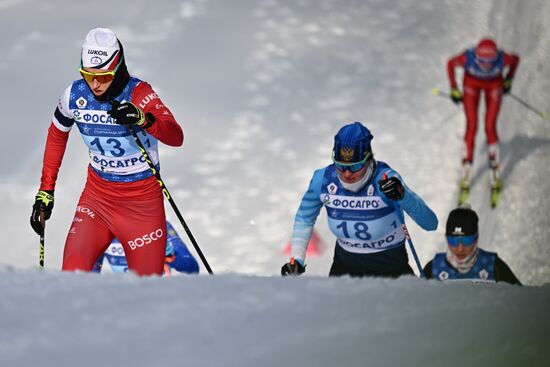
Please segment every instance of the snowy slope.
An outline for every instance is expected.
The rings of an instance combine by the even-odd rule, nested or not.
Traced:
[[[523,56],[512,91],[539,108],[550,110],[550,3],[543,0],[466,1],[252,0],[124,1],[0,0],[0,97],[3,123],[0,221],[2,231],[0,269],[0,366],[192,365],[219,366],[449,365],[548,365],[550,255],[549,232],[550,125],[509,98],[504,101],[499,126],[503,153],[505,186],[502,205],[492,211],[488,205],[483,128],[479,130],[473,206],[481,216],[482,248],[498,252],[527,287],[443,284],[412,279],[327,279],[334,241],[321,214],[316,228],[327,248],[322,256],[308,258],[308,273],[299,279],[279,279],[278,270],[286,258],[282,251],[290,235],[294,213],[314,169],[328,165],[333,136],[342,124],[356,120],[365,121],[374,134],[375,157],[392,165],[435,211],[441,222],[437,232],[424,232],[409,220],[408,226],[422,264],[444,248],[444,222],[455,204],[464,124],[462,110],[429,92],[433,86],[446,88],[445,62],[448,56],[470,45],[483,35],[493,35],[502,46]],[[27,222],[38,185],[46,131],[59,95],[77,75],[80,45],[87,30],[99,26],[112,27],[124,43],[130,72],[151,83],[182,124],[187,138],[182,149],[161,147],[162,175],[217,276],[211,277],[138,278],[130,274],[120,276],[59,273],[63,246],[85,178],[87,153],[77,132],[72,132],[58,182],[53,216],[46,229],[46,272],[35,271],[38,258],[38,239]],[[168,217],[184,235],[168,204]]]
[[[285,365],[326,367],[339,366],[545,366],[550,362],[547,351],[550,287],[522,287],[498,285],[443,284],[435,281],[425,282],[415,278],[402,278],[397,280],[306,277],[296,279],[251,277],[230,275],[210,277],[156,278],[140,279],[130,274],[109,275],[45,273],[0,269],[0,366],[84,367],[101,366],[277,366]]]

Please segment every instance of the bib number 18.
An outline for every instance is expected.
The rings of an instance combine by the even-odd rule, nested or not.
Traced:
[[[371,239],[372,236],[368,233],[368,225],[362,222],[355,222],[353,226],[354,234],[354,238],[358,238],[362,240],[367,240]],[[349,234],[348,227],[348,223],[347,221],[343,221],[335,228],[341,229],[343,233],[346,238],[352,238]]]

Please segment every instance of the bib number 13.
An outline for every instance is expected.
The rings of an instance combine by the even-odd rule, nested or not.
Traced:
[[[121,142],[118,140],[114,138],[110,138],[105,141],[105,142],[108,147],[109,151],[113,157],[121,157],[125,154],[125,150],[121,147]],[[96,146],[99,151],[100,151],[101,155],[105,155],[105,150],[101,143],[100,138],[96,138],[90,142],[90,144]]]
[[[368,233],[368,227],[365,223],[361,222],[355,222],[352,231],[354,231],[354,238],[358,238],[362,240],[367,240],[371,239],[372,236]],[[341,229],[343,233],[346,238],[351,238],[349,234],[348,227],[348,223],[347,221],[343,221],[335,228]]]

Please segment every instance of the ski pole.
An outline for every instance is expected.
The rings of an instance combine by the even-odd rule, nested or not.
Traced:
[[[403,220],[402,226],[407,240],[412,253],[419,271],[420,277],[425,279],[426,277],[422,268],[414,246],[410,236],[406,225]]]
[[[435,87],[433,88],[432,89],[432,93],[437,96],[440,96],[446,98],[450,98],[450,94],[442,91],[440,88],[436,87]]]
[[[437,96],[439,96],[447,99],[451,98],[451,94],[448,93],[443,91],[439,88],[438,87],[434,87],[433,89],[432,87],[432,93]],[[461,102],[462,104],[462,100],[455,104],[458,106]]]
[[[40,222],[43,228],[42,232],[40,236],[39,259],[39,267],[41,270],[44,269],[44,263],[45,247],[45,243],[44,239],[45,235],[45,215],[44,210],[40,210]]]
[[[213,272],[198,245],[196,241],[189,228],[185,222],[182,216],[170,194],[161,177],[159,171],[157,170],[143,144],[140,140],[133,126],[128,126],[129,129],[144,158],[147,162],[162,190],[162,191],[172,207],[184,229],[191,241],[196,251],[203,263],[209,274],[213,275]]]
[[[419,271],[420,277],[422,278],[426,278],[422,268],[418,257],[413,244],[412,240],[410,236],[406,225],[405,222],[404,216],[401,214],[399,217],[402,224],[402,227],[408,243],[414,258]],[[388,177],[387,173],[384,173],[382,177],[383,180],[386,180]]]
[[[547,114],[546,112],[538,110],[523,100],[515,95],[511,93],[508,93],[511,97],[528,109],[537,114],[541,118],[546,120]]]

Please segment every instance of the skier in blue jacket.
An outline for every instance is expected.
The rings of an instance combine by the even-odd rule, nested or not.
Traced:
[[[446,232],[447,248],[446,252],[436,254],[434,258],[425,266],[424,273],[428,279],[435,279],[443,281],[470,281],[476,283],[486,283],[503,282],[520,285],[521,283],[508,266],[496,253],[486,251],[478,247],[478,215],[469,206],[464,205],[451,211],[446,224]]]
[[[164,276],[170,276],[172,270],[189,274],[195,274],[199,272],[199,267],[197,262],[188,249],[171,224],[167,220],[167,239],[164,272]],[[102,256],[97,261],[92,271],[100,273],[105,258],[106,258],[113,272],[128,272],[128,266],[123,248],[118,239],[115,238]]]
[[[315,171],[308,188],[302,199],[295,218],[291,242],[291,260],[281,268],[282,275],[296,275],[305,272],[305,253],[317,217],[322,207],[326,208],[330,230],[337,237],[334,256],[329,276],[373,276],[396,277],[407,274],[415,274],[408,264],[408,256],[405,245],[404,211],[425,230],[436,230],[438,223],[437,217],[418,195],[408,188],[399,174],[384,162],[375,160],[371,147],[372,133],[359,121],[342,127],[335,136],[332,155],[333,163],[326,167]]]

